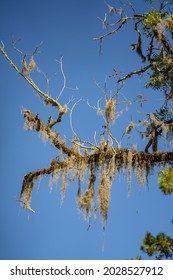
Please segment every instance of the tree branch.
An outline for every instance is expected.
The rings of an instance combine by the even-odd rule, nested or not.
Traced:
[[[12,61],[2,47],[0,47],[0,51],[4,56],[9,63],[19,75],[23,77],[34,89],[34,90],[42,96],[45,100],[47,104],[51,104],[52,106],[57,108],[60,112],[64,112],[65,114],[65,107],[61,106],[61,104],[57,101],[44,92],[40,90],[34,82],[29,76],[25,76]]]
[[[131,17],[133,18],[127,17],[119,20],[120,22],[121,20],[121,24],[115,29],[105,34],[95,38],[92,39],[95,40],[101,40],[108,36],[116,33],[126,22],[126,21],[131,19],[131,20],[135,18]]]
[[[133,71],[125,76],[119,79],[118,82],[118,83],[123,81],[127,79],[127,78],[131,78],[132,75],[138,75],[143,73],[147,71],[148,69],[152,67],[152,64],[149,64],[149,65],[145,67],[140,69],[140,70]]]
[[[73,148],[69,148],[65,145],[63,140],[59,137],[57,132],[52,131],[49,125],[45,126],[41,120],[40,118],[39,120],[38,114],[34,116],[34,114],[30,111],[31,110],[23,109],[24,113],[24,117],[26,120],[25,125],[27,130],[27,127],[34,127],[35,130],[42,133],[44,136],[44,134],[49,138],[56,148],[62,151],[62,152],[68,156],[74,155],[78,157],[80,157],[80,154],[73,150]]]

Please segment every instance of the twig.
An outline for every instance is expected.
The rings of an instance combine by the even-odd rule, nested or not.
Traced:
[[[4,44],[2,40],[1,41],[2,49],[4,49]]]
[[[15,42],[14,37],[12,34],[12,47],[23,56],[25,57],[28,56],[34,56],[37,52],[39,48],[40,48],[43,43],[44,42],[40,42],[40,44],[36,46],[34,51],[30,54],[23,54],[23,52],[19,49],[16,47],[16,40]],[[20,40],[21,39],[17,40],[20,41]]]
[[[76,101],[70,110],[70,126],[74,136],[75,134],[77,137],[77,133],[74,131],[72,121],[72,114],[75,107],[80,101],[83,101],[82,97],[77,101]]]
[[[95,38],[92,39],[95,40],[101,40],[108,36],[113,34],[117,32],[126,22],[128,20],[132,20],[136,18],[132,17],[126,17],[122,19],[121,20],[121,24],[115,29],[105,34]]]
[[[46,92],[50,97],[50,90],[49,92],[50,88],[50,82],[57,74],[57,72],[55,72],[53,76],[49,78],[48,75],[48,74],[41,70],[37,68],[37,71],[42,73],[44,75],[46,82]]]
[[[135,14],[135,10],[132,4],[129,0],[127,0],[128,4],[131,8],[133,13]]]
[[[153,66],[151,65],[153,64],[149,64],[149,65],[139,70],[133,71],[125,76],[121,78],[117,81],[118,83],[123,81],[127,79],[128,77],[129,79],[132,75],[136,75],[137,74],[138,75],[145,72],[146,71]]]
[[[121,148],[121,145],[115,137],[110,133],[109,132],[110,139],[111,137],[113,141],[114,140],[117,145],[117,148]]]
[[[96,146],[98,146],[96,139],[96,130],[94,133],[94,141]]]
[[[57,102],[63,93],[65,89],[75,90],[79,90],[78,89],[77,85],[76,88],[67,87],[66,82],[67,81],[63,68],[63,55],[62,57],[61,55],[60,60],[56,60],[56,63],[57,61],[60,65],[60,69],[63,77],[63,85],[61,90],[57,98],[56,97]]]
[[[63,56],[61,56],[60,59],[60,61],[56,60],[60,65],[61,72],[63,77],[63,86],[56,100],[58,100],[62,94],[66,87],[66,77],[63,70],[63,61],[62,63]]]
[[[71,141],[80,147],[84,149],[93,150],[94,150],[98,149],[99,151],[99,147],[94,145],[95,144],[90,143],[90,142],[78,140],[77,139],[75,140]],[[80,141],[87,144],[91,145],[91,147],[89,147],[85,145],[79,143]]]

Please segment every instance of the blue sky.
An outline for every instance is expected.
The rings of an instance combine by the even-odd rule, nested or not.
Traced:
[[[56,112],[49,107],[44,107],[42,101],[35,94],[33,89],[10,67],[1,54],[0,59],[1,74],[0,79],[0,89],[1,109],[0,113],[1,143],[0,147],[1,161],[0,174],[1,178],[0,197],[0,259],[126,259],[134,257],[138,254],[140,245],[146,231],[151,231],[154,235],[162,231],[172,235],[171,221],[172,217],[172,196],[163,196],[158,188],[156,171],[149,179],[149,185],[141,188],[133,175],[130,196],[127,191],[127,177],[119,173],[112,184],[110,206],[105,234],[103,234],[101,219],[98,214],[96,221],[92,220],[90,229],[77,208],[76,201],[77,184],[73,183],[67,187],[63,205],[60,208],[60,181],[50,193],[49,178],[43,178],[40,183],[35,186],[32,198],[32,206],[37,213],[33,214],[21,208],[17,201],[20,191],[23,177],[26,173],[36,169],[49,166],[52,158],[56,157],[57,151],[48,142],[44,143],[35,131],[28,132],[23,129],[24,120],[21,113],[22,106],[37,114],[44,120],[51,114],[56,117]],[[11,1],[7,0],[2,3],[0,13],[1,22],[0,39],[4,43],[6,51],[11,58],[20,68],[21,58],[11,45],[11,34],[16,40],[21,39],[16,46],[26,53],[32,53],[36,45],[43,41],[39,54],[35,58],[38,67],[52,79],[50,85],[50,95],[55,98],[62,86],[63,81],[58,64],[54,61],[63,55],[63,65],[67,80],[67,86],[74,88],[79,87],[78,91],[65,90],[60,100],[64,105],[72,95],[77,101],[82,96],[85,101],[79,103],[74,110],[73,119],[73,125],[75,130],[81,138],[91,141],[96,130],[98,136],[102,131],[103,120],[86,103],[87,99],[93,106],[102,96],[102,92],[96,87],[96,82],[103,83],[108,75],[112,74],[114,66],[125,74],[130,70],[134,70],[140,66],[140,61],[130,49],[130,44],[134,43],[136,37],[131,27],[125,28],[123,32],[111,37],[104,41],[102,55],[99,55],[99,43],[92,39],[104,33],[101,22],[97,17],[103,18],[107,8],[103,0],[73,1],[68,0],[60,1],[32,1],[26,2],[21,0]],[[122,91],[128,99],[135,99],[136,94],[141,94],[148,100],[142,109],[136,104],[119,118],[114,125],[113,130],[119,140],[123,130],[133,117],[134,121],[162,103],[162,96],[144,88],[142,79],[137,78],[129,81]],[[62,138],[72,136],[69,124],[69,113],[57,128]],[[45,76],[40,73],[35,72],[32,77],[42,90],[46,90]],[[142,1],[136,1],[138,14],[147,8],[147,4]],[[117,86],[113,80],[108,78],[107,86],[109,91],[115,92]],[[137,148],[142,150],[145,146],[140,138],[135,138]],[[111,0],[110,4],[114,4],[120,2]],[[104,240],[104,251],[102,250],[103,238]],[[133,114],[138,110],[140,114]],[[125,140],[124,146],[128,145]]]

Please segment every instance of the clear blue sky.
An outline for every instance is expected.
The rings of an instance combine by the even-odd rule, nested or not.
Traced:
[[[127,177],[119,173],[112,186],[110,206],[104,241],[104,253],[102,249],[103,234],[101,220],[98,214],[96,221],[92,221],[90,229],[77,209],[76,200],[77,184],[72,184],[67,187],[64,204],[60,207],[60,181],[50,194],[49,178],[42,179],[40,185],[36,184],[32,198],[32,206],[37,214],[33,214],[21,208],[17,200],[19,196],[23,177],[27,172],[44,167],[48,167],[52,159],[56,157],[57,151],[48,143],[44,143],[35,131],[28,132],[23,129],[24,120],[21,113],[22,105],[45,120],[51,113],[56,117],[56,112],[49,107],[44,107],[41,100],[36,96],[33,90],[7,63],[1,54],[0,57],[0,96],[1,104],[0,117],[1,137],[0,152],[1,158],[0,167],[0,259],[127,259],[136,256],[139,252],[139,248],[146,231],[151,231],[154,235],[162,231],[172,235],[171,221],[172,217],[172,196],[163,196],[158,188],[156,171],[150,178],[149,185],[140,188],[137,180],[133,175],[130,197],[127,192]],[[67,79],[67,86],[80,88],[77,92],[66,90],[60,100],[64,104],[72,95],[78,100],[81,96],[91,104],[96,105],[97,100],[103,96],[94,82],[104,82],[106,75],[112,74],[114,66],[125,74],[130,70],[135,70],[140,65],[140,61],[130,49],[130,44],[134,43],[136,37],[131,28],[125,28],[124,33],[108,38],[103,43],[103,54],[99,57],[99,43],[91,39],[104,33],[101,22],[96,16],[103,18],[107,8],[103,0],[73,1],[68,0],[48,1],[23,1],[19,0],[13,1],[6,0],[1,3],[0,15],[1,21],[0,39],[4,42],[6,52],[20,68],[22,58],[11,48],[11,33],[17,39],[21,39],[17,46],[25,53],[30,53],[42,41],[41,53],[34,57],[39,68],[51,77],[57,72],[56,76],[51,80],[50,93],[52,97],[56,97],[63,83],[58,64],[54,62],[62,55],[64,68]],[[92,141],[95,129],[98,136],[102,131],[103,120],[91,109],[87,107],[86,102],[81,102],[76,108],[73,115],[74,128],[81,138]],[[143,108],[144,113],[149,112],[153,105],[158,106],[162,96],[152,92],[151,90],[145,91],[143,87],[143,81],[138,78],[131,81],[124,87],[123,92],[129,99],[134,99],[137,94],[143,94],[148,101]],[[133,113],[142,108],[136,105],[132,109],[124,113],[114,125],[113,130],[116,136],[120,138],[122,131],[122,127],[129,123]],[[72,134],[69,125],[69,114],[57,128],[62,137],[70,138]],[[42,90],[46,90],[46,83],[43,74],[36,73],[32,76]],[[147,4],[142,1],[135,1],[137,5],[137,13],[145,10]],[[116,91],[116,86],[111,78],[108,82],[108,90]],[[142,140],[137,137],[136,141],[138,150],[144,148]],[[133,120],[138,119],[140,114],[133,114]],[[113,1],[109,3],[118,5],[119,1]]]

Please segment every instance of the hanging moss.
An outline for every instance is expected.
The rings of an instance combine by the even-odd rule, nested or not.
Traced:
[[[84,195],[81,194],[80,180],[79,183],[79,187],[77,199],[78,204],[79,208],[83,210],[84,212],[85,217],[88,218],[90,214],[91,208],[93,204],[93,202],[95,191],[94,184],[96,179],[95,172],[94,164],[92,163],[91,162],[88,178],[89,176],[88,182],[88,186],[87,190],[86,190]]]
[[[107,220],[108,212],[110,197],[110,192],[111,182],[110,178],[106,172],[106,168],[104,162],[101,167],[100,176],[99,193],[99,199],[100,209],[100,213],[103,219],[104,225]]]

